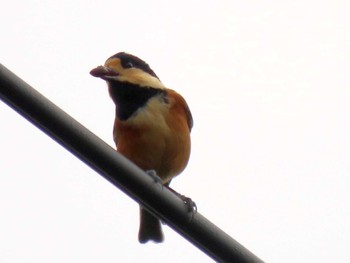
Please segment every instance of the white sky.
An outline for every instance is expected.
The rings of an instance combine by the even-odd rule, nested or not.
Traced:
[[[350,22],[348,1],[273,1],[190,1],[22,1],[9,1],[1,7],[0,23],[2,36],[0,55],[3,64],[112,146],[114,107],[103,81],[89,76],[89,71],[118,51],[128,51],[147,61],[168,87],[175,89],[185,97],[193,113],[195,124],[192,134],[193,149],[189,167],[173,183],[174,189],[196,200],[199,211],[266,262],[349,262],[350,232],[350,142],[349,138],[350,94]],[[165,225],[165,243],[141,245],[137,243],[138,207],[134,202],[5,105],[0,102],[0,143],[0,262],[212,262],[209,258]]]

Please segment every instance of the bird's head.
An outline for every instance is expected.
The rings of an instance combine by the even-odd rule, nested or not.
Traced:
[[[120,52],[112,56],[106,60],[104,66],[99,66],[91,70],[90,74],[95,77],[98,77],[105,80],[108,84],[126,83],[136,85],[142,87],[161,89],[165,88],[157,76],[147,63],[139,58],[130,54],[124,52]]]

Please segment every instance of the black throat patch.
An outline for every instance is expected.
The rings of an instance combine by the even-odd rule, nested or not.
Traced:
[[[141,87],[137,85],[129,83],[123,82],[109,82],[109,89],[110,95],[116,105],[116,114],[120,120],[126,120],[140,108],[144,106],[149,99],[157,95],[163,95],[165,101],[166,99],[166,93],[164,90],[148,87]]]

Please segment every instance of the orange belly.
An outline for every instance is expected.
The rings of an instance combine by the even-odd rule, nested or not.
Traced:
[[[190,129],[188,125],[186,115],[181,112],[177,112],[182,108],[172,107],[168,107],[159,112],[155,112],[153,116],[151,112],[141,112],[137,118],[125,121],[120,121],[116,118],[114,130],[114,135],[117,146],[117,151],[122,154],[137,165],[144,170],[155,170],[164,183],[168,182],[174,177],[183,171],[187,164],[189,159],[191,146],[190,139]],[[142,114],[148,114],[152,116],[144,122]]]

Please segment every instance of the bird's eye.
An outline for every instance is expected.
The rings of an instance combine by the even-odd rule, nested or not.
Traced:
[[[125,68],[132,68],[133,66],[134,65],[130,62],[127,62],[125,66]]]

